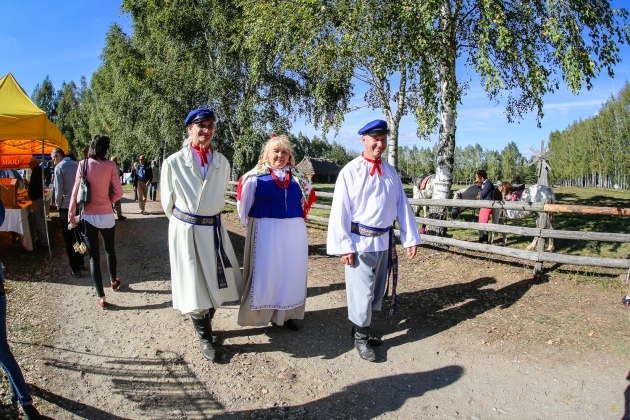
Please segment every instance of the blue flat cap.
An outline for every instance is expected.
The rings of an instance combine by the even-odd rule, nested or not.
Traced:
[[[214,112],[211,108],[203,107],[190,111],[187,116],[185,120],[185,124],[186,126],[206,120],[210,119],[217,120],[216,114]]]
[[[389,134],[389,130],[387,126],[387,122],[383,120],[374,120],[366,125],[358,131],[358,134],[363,135],[385,134]]]

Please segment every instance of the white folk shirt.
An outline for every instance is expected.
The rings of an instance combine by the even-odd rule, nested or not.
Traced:
[[[392,225],[395,219],[398,219],[403,247],[407,248],[421,243],[420,237],[412,209],[404,192],[401,180],[394,167],[383,160],[380,166],[384,172],[382,176],[376,171],[372,177],[369,172],[373,164],[359,156],[347,164],[340,172],[335,187],[329,221],[327,241],[327,253],[331,255],[340,255],[358,252],[366,252],[383,251],[389,249],[389,235],[385,234],[377,237],[367,237],[358,235],[351,232],[351,226],[352,222],[375,228],[386,228]]]

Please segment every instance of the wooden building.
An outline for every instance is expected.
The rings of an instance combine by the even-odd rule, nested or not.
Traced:
[[[307,177],[314,183],[335,183],[338,175],[341,169],[337,164],[330,160],[319,158],[305,157],[296,167],[306,174]]]

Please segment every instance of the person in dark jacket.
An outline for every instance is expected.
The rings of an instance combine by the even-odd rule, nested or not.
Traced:
[[[28,194],[29,198],[32,202],[32,207],[37,237],[35,244],[39,246],[46,247],[48,246],[48,241],[46,231],[46,224],[44,202],[44,192],[42,182],[43,172],[38,160],[33,156],[28,164],[32,172],[28,187]]]
[[[76,278],[81,278],[84,267],[84,255],[74,250],[74,245],[79,239],[79,231],[75,229],[69,229],[68,222],[68,212],[70,200],[75,181],[78,163],[67,157],[62,149],[56,148],[52,151],[51,156],[55,163],[54,190],[54,197],[59,213],[59,217],[67,254],[71,270],[71,275]]]
[[[478,170],[476,173],[476,177],[475,184],[480,187],[480,191],[479,195],[481,200],[493,200],[493,197],[495,188],[491,180],[488,179],[487,174],[485,170]],[[490,215],[492,214],[492,208],[481,208],[479,212],[479,223],[488,223]],[[488,243],[488,235],[487,231],[479,231],[479,243]]]

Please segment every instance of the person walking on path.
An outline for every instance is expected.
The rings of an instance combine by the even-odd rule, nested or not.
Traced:
[[[9,383],[11,394],[10,400],[14,403],[19,401],[26,420],[34,420],[43,418],[38,411],[33,405],[33,401],[22,372],[10,349],[7,339],[7,302],[4,284],[5,283],[3,266],[0,261],[0,365],[7,375],[9,379]],[[4,224],[5,214],[5,208],[3,203],[0,199],[0,225]]]
[[[181,150],[168,157],[163,163],[161,177],[161,203],[169,222],[168,236],[172,286],[173,307],[190,316],[200,340],[202,355],[212,362],[217,354],[213,343],[211,321],[216,310],[222,303],[239,300],[243,294],[244,283],[240,268],[226,229],[221,222],[221,215],[225,202],[225,195],[230,175],[230,165],[224,156],[212,148],[212,140],[218,118],[211,108],[199,108],[190,112],[185,119],[188,135]]]
[[[242,326],[263,326],[271,322],[297,332],[298,327],[293,320],[304,318],[307,284],[308,240],[305,217],[316,198],[310,182],[302,172],[296,168],[291,145],[286,136],[273,136],[264,146],[257,166],[241,177],[237,191],[237,206],[239,217],[247,229],[244,259],[244,275],[246,279],[246,288],[238,315],[238,324]]]
[[[48,242],[46,230],[46,223],[44,195],[44,191],[42,183],[43,171],[38,161],[35,157],[31,157],[29,164],[29,167],[32,171],[28,186],[28,194],[29,198],[32,202],[32,208],[37,236],[37,240],[36,245],[43,247],[48,247]]]
[[[137,178],[137,172],[138,162],[134,162],[131,169],[130,176],[131,182],[134,192],[134,202],[138,202]]]
[[[69,229],[68,217],[69,207],[78,167],[78,163],[66,156],[62,149],[56,148],[52,151],[51,156],[55,163],[54,178],[54,182],[55,202],[57,206],[67,254],[71,270],[71,275],[76,278],[82,278],[81,270],[84,268],[84,255],[75,251],[74,246],[79,239],[79,231],[75,228]]]
[[[126,218],[127,217],[122,215],[122,211],[121,200],[117,200],[113,205],[113,209],[117,215],[117,219],[120,220],[125,220]],[[122,175],[122,171],[118,165],[117,158],[116,156],[112,156],[110,159],[116,166],[118,172],[119,178],[120,179]]]
[[[399,225],[402,245],[406,248],[408,257],[413,258],[416,254],[420,238],[416,221],[396,169],[380,158],[387,145],[388,130],[386,121],[376,119],[359,130],[364,146],[362,155],[349,162],[340,172],[336,182],[330,215],[327,239],[327,254],[338,255],[345,266],[346,289],[348,304],[348,316],[353,325],[352,332],[359,355],[364,360],[375,361],[376,357],[370,343],[379,344],[378,340],[371,337],[369,331],[373,311],[380,311],[388,278],[388,268],[392,266],[392,293],[390,305],[390,314],[396,309],[397,259],[393,224],[396,219]]]
[[[140,162],[136,169],[137,175],[137,181],[138,201],[141,214],[146,214],[145,207],[148,195],[148,187],[152,180],[153,176],[151,167],[146,160],[145,156],[141,155],[139,158]]]
[[[152,201],[156,201],[158,187],[160,176],[160,171],[156,161],[152,161],[151,166],[152,176],[151,183],[149,189],[149,196]]]
[[[115,239],[115,223],[112,205],[124,195],[115,164],[106,157],[110,143],[109,137],[102,135],[98,135],[92,140],[89,151],[89,158],[79,162],[76,178],[70,202],[68,220],[73,226],[77,226],[76,212],[78,192],[81,178],[86,177],[90,185],[91,200],[81,211],[80,218],[80,231],[89,253],[91,274],[98,296],[97,303],[103,310],[109,306],[104,293],[100,263],[100,253],[98,241],[98,235],[100,231],[105,251],[107,264],[112,290],[119,290],[122,281],[117,276],[117,263],[114,245]]]

